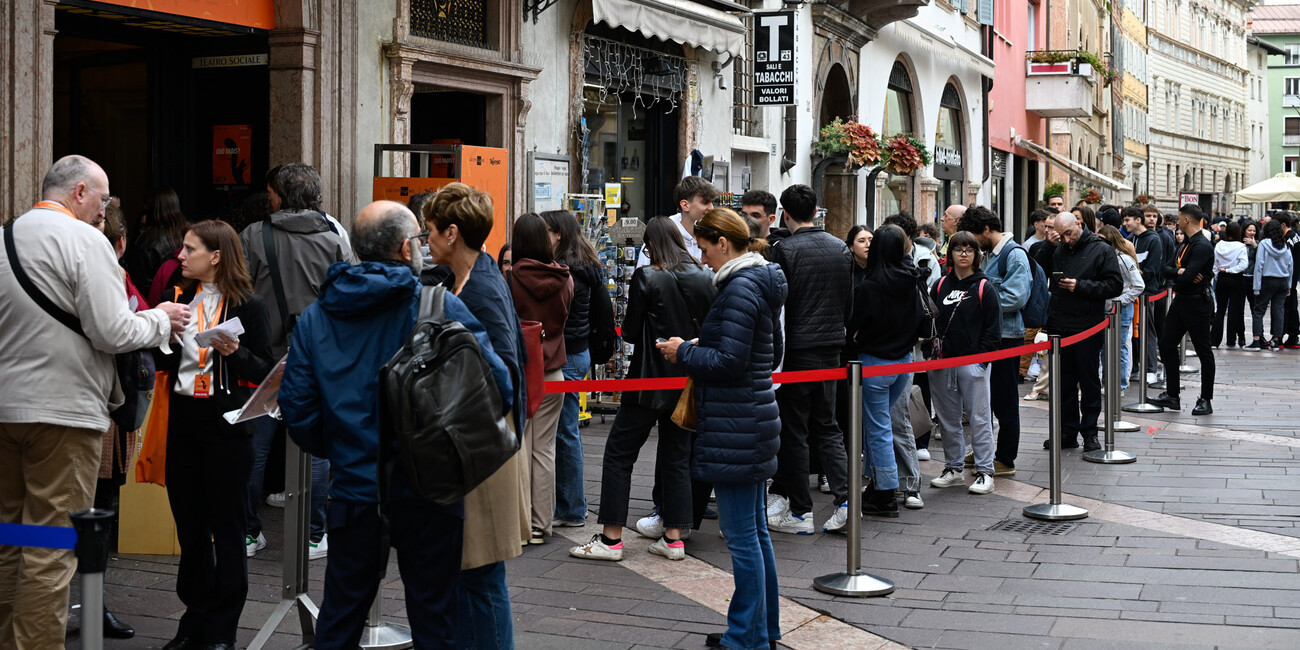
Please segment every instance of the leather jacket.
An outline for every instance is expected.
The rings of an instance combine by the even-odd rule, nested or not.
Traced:
[[[629,378],[679,377],[687,375],[684,368],[665,359],[655,348],[656,339],[676,336],[688,340],[698,336],[700,327],[712,304],[717,291],[712,281],[712,273],[691,260],[684,259],[685,269],[672,271],[646,266],[636,269],[630,284],[627,310],[622,327],[623,340],[636,346],[628,373]],[[681,390],[624,392],[623,401],[654,409],[673,409],[680,396]]]

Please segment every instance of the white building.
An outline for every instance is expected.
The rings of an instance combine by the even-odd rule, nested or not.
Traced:
[[[1242,187],[1265,180],[1272,175],[1270,162],[1271,148],[1269,109],[1268,55],[1285,55],[1286,51],[1249,34],[1247,40],[1246,60],[1248,72],[1247,79],[1248,148],[1248,175]],[[1258,203],[1249,205],[1250,217],[1263,218],[1266,204]]]

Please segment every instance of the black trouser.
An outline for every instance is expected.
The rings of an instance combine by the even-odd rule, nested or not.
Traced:
[[[1077,435],[1081,434],[1086,438],[1095,436],[1102,406],[1100,376],[1098,370],[1104,333],[1098,333],[1071,346],[1061,348],[1061,394],[1059,398],[1062,411],[1062,442],[1077,441]]]
[[[1149,317],[1147,326],[1144,326],[1144,332],[1151,337],[1147,343],[1147,370],[1151,373],[1156,373],[1160,362],[1159,355],[1159,345],[1164,327],[1165,319],[1170,299],[1168,295],[1157,301],[1149,304],[1147,313]]]
[[[1161,357],[1166,369],[1166,393],[1174,398],[1180,395],[1179,344],[1185,335],[1189,335],[1194,349],[1200,362],[1201,387],[1201,397],[1208,400],[1213,398],[1213,384],[1215,376],[1215,365],[1210,338],[1211,321],[1214,316],[1214,306],[1207,292],[1202,291],[1194,294],[1188,293],[1178,295],[1171,306],[1165,322],[1166,328],[1161,337]]]
[[[1261,289],[1259,294],[1254,296],[1254,303],[1252,309],[1252,328],[1254,337],[1263,340],[1264,318],[1266,312],[1271,312],[1270,333],[1274,339],[1281,339],[1288,320],[1284,310],[1284,304],[1288,290],[1287,279],[1282,277],[1266,277],[1261,278]]]
[[[691,528],[693,523],[692,489],[690,475],[692,436],[671,421],[672,409],[653,409],[624,401],[620,406],[608,435],[604,451],[598,524],[627,526],[632,471],[641,449],[648,439],[651,429],[658,425],[658,439],[655,468],[656,503],[666,528]]]
[[[770,492],[789,498],[791,512],[800,516],[811,511],[813,506],[808,484],[810,447],[816,450],[821,462],[821,472],[827,475],[834,504],[838,506],[847,500],[847,481],[848,463],[843,433],[836,422],[836,389],[834,381],[786,383],[777,389],[776,394],[782,425],[777,470]],[[839,349],[787,350],[783,362],[783,371],[820,370],[839,366],[841,358]]]
[[[1300,304],[1297,300],[1297,294],[1294,290],[1296,283],[1294,274],[1287,284],[1287,295],[1285,301],[1285,311],[1284,330],[1286,335],[1294,340],[1296,338],[1300,338]]]
[[[387,506],[391,546],[396,550],[399,569],[405,593],[406,614],[416,649],[455,648],[458,613],[458,591],[463,541],[463,518],[448,509],[409,497],[391,500]],[[326,505],[329,546],[323,597],[318,620],[315,649],[319,650],[356,649],[370,609],[387,566],[388,556],[381,553],[381,522],[377,504],[331,501]]]
[[[171,395],[170,403],[165,474],[169,501],[181,550],[175,591],[186,608],[180,620],[177,637],[189,637],[203,644],[235,643],[238,624],[248,591],[247,558],[245,547],[245,500],[252,467],[252,439],[245,424],[230,426],[210,400]]]
[[[1215,295],[1216,309],[1210,336],[1211,344],[1217,346],[1222,344],[1226,317],[1227,331],[1227,344],[1231,345],[1244,340],[1244,313],[1245,293],[1248,289],[1243,275],[1239,273],[1220,273],[1215,286]]]
[[[994,459],[1014,468],[1020,440],[1019,393],[1019,376],[1020,356],[1009,357],[992,362],[990,377],[990,399],[993,416],[998,420],[999,427]],[[1001,339],[1001,349],[1007,349],[1022,346],[1024,342],[1023,337]]]

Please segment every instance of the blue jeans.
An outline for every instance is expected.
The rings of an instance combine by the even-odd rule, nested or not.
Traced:
[[[263,497],[264,473],[270,449],[281,421],[270,417],[262,417],[253,421],[253,467],[249,485],[246,509],[246,534],[256,538],[263,530],[263,524],[258,513]],[[317,543],[325,534],[325,512],[328,489],[329,463],[327,459],[312,457],[311,510],[310,539]]]
[[[735,588],[728,611],[728,628],[722,639],[722,646],[736,650],[768,650],[771,641],[780,640],[779,597],[775,557],[767,527],[763,481],[750,484],[714,484],[714,490],[717,500],[720,527],[731,555]]]
[[[865,377],[862,382],[863,418],[864,433],[863,446],[863,474],[872,479],[876,490],[896,490],[899,486],[898,470],[894,452],[891,413],[893,404],[897,402],[910,383],[911,373],[874,377]],[[903,357],[892,360],[882,359],[863,353],[858,356],[864,368],[905,363],[911,362],[911,352]]]
[[[1120,338],[1122,345],[1120,346],[1121,368],[1120,381],[1122,390],[1127,390],[1132,364],[1132,332],[1135,306],[1132,302],[1121,308],[1120,315],[1121,325]]]
[[[512,615],[504,562],[498,562],[463,571],[460,575],[457,639],[458,648],[473,648],[477,650],[510,650],[514,648]]]
[[[555,492],[556,496],[555,519],[568,522],[582,522],[586,520],[587,506],[584,490],[583,453],[579,422],[579,393],[566,393],[564,399],[556,434],[555,453]],[[580,380],[586,377],[590,364],[590,351],[567,355],[567,362],[562,371],[565,380]]]

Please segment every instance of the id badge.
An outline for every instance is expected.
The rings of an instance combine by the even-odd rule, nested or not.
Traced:
[[[206,398],[210,397],[211,385],[211,374],[195,374],[194,385],[193,398]]]

